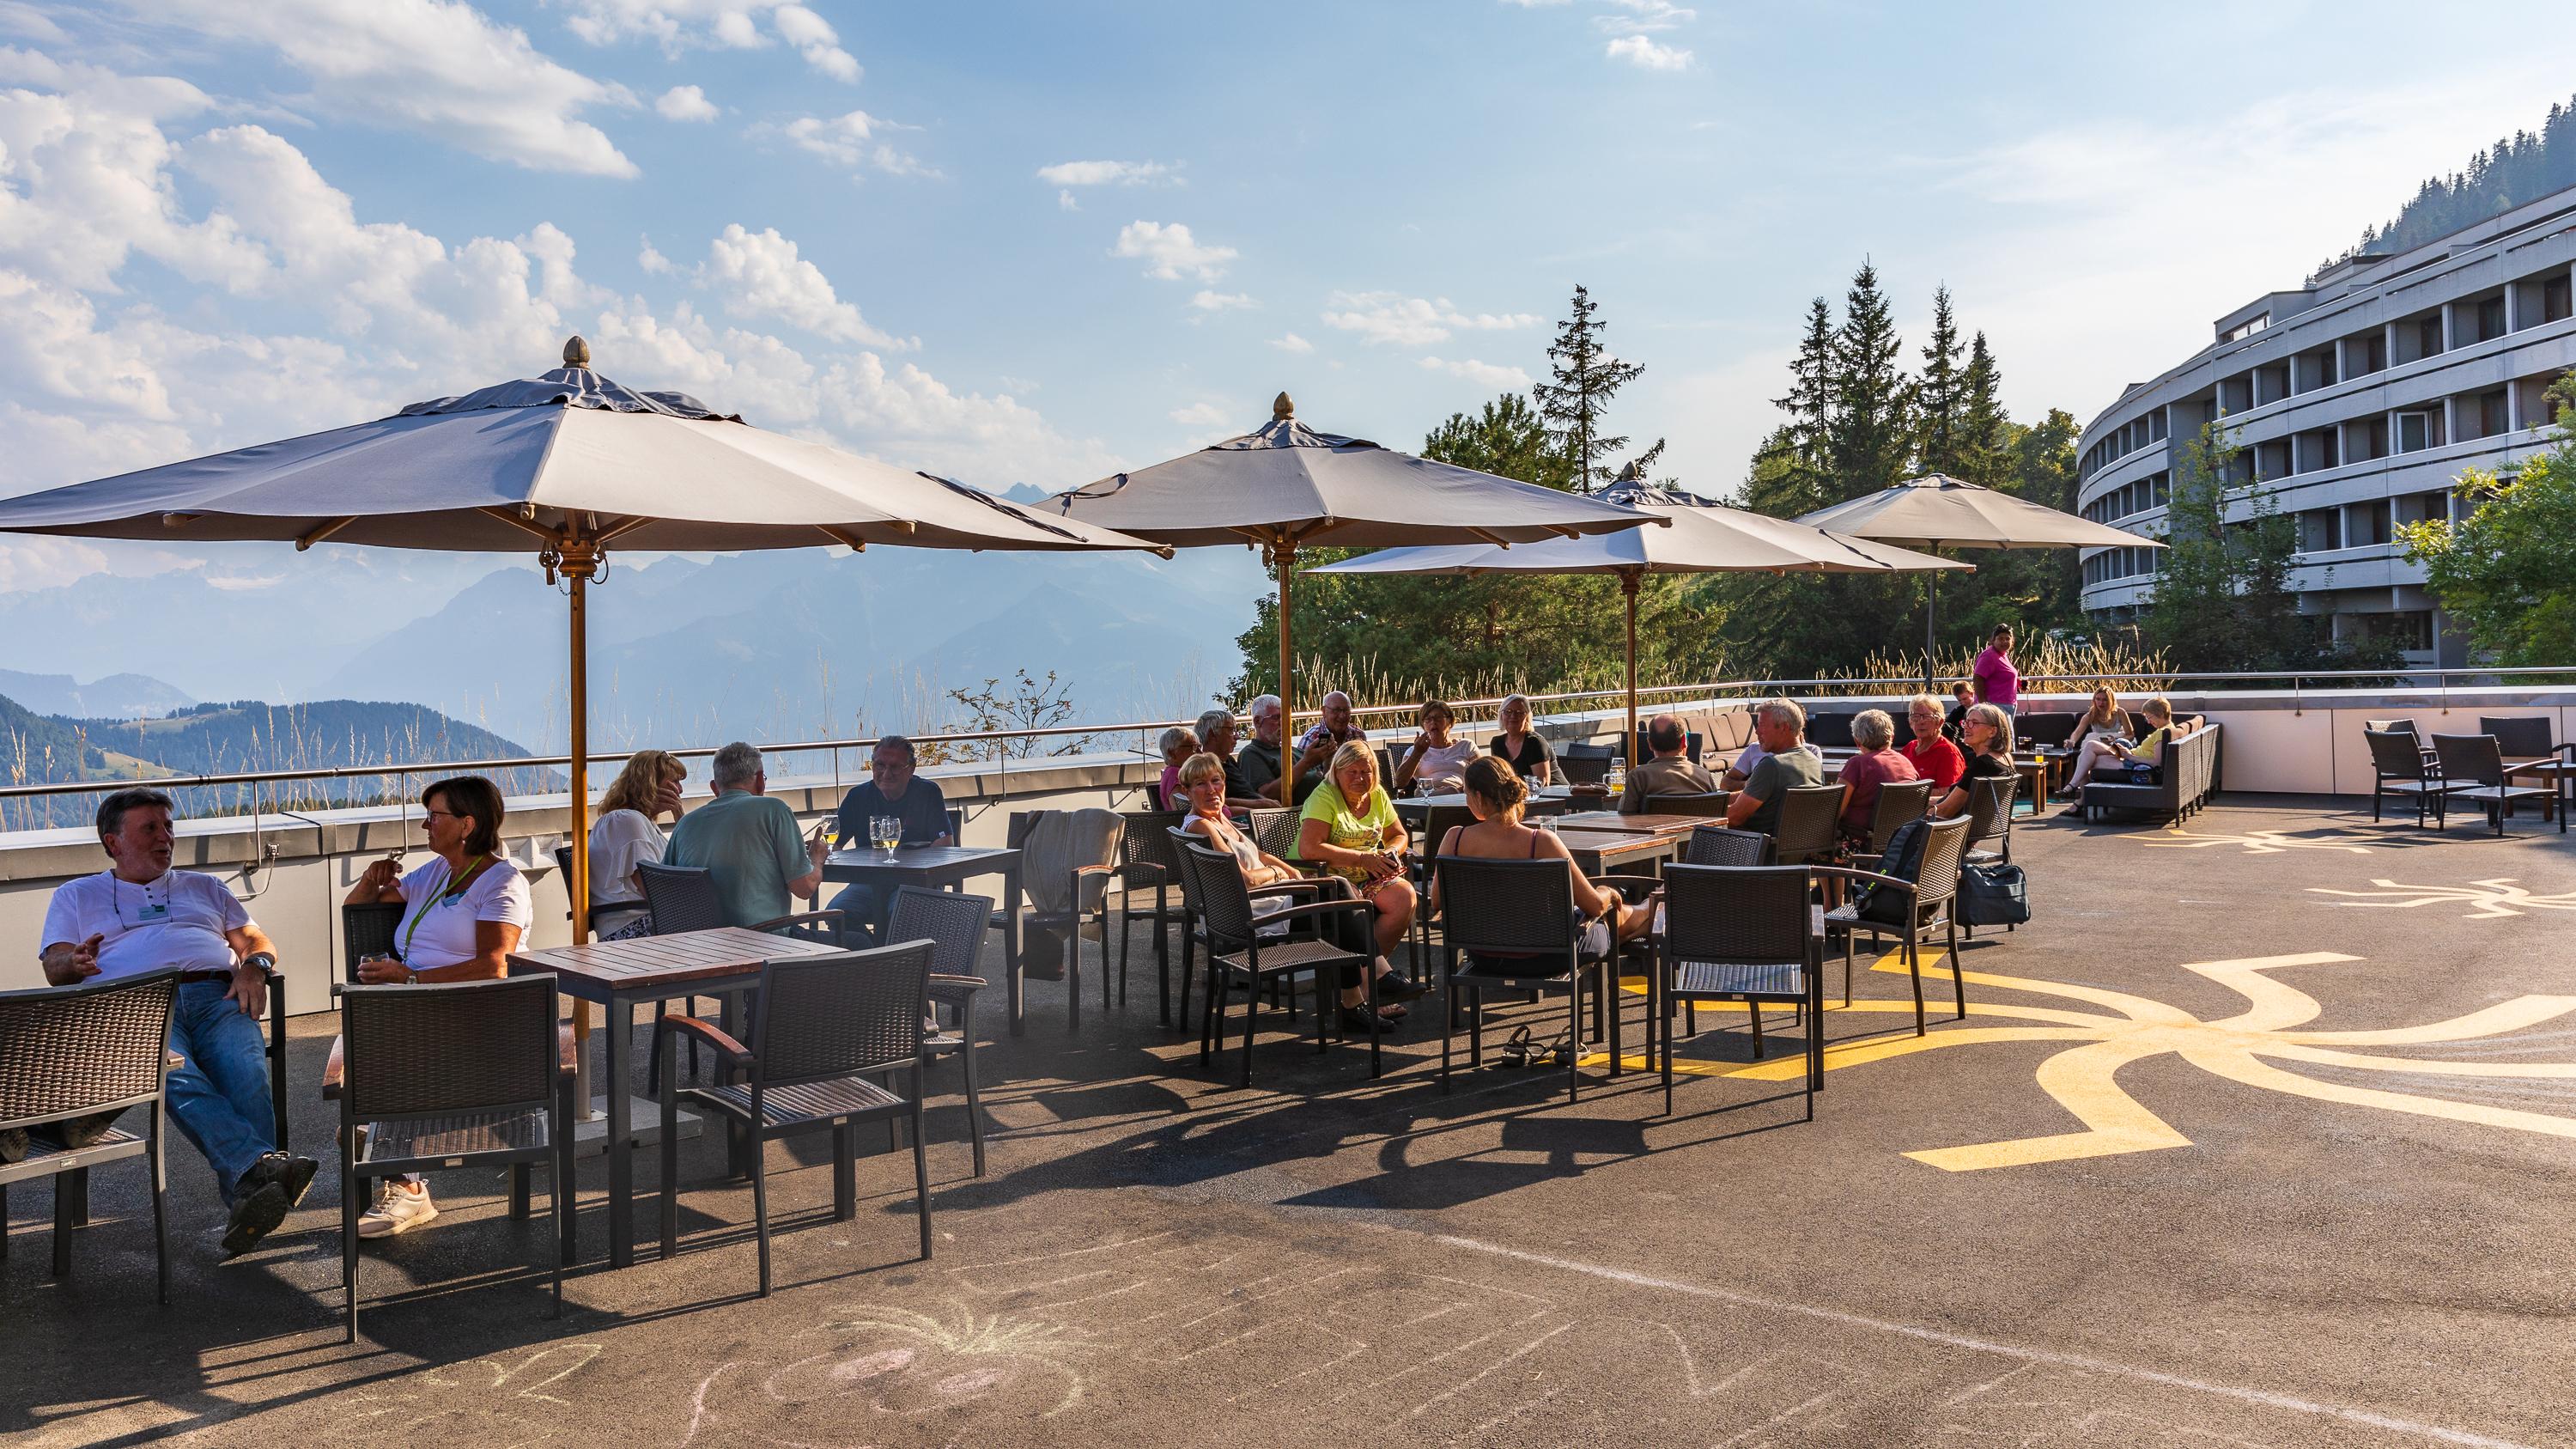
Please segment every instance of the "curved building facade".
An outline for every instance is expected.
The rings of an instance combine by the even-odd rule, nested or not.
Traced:
[[[2470,467],[2503,470],[2552,442],[2546,387],[2576,365],[2576,190],[2570,188],[2403,253],[2357,256],[2320,272],[2304,290],[2270,293],[2217,320],[2211,346],[2149,382],[2131,386],[2087,427],[2079,443],[2078,507],[2087,518],[2149,537],[2161,537],[2178,448],[2222,415],[2242,450],[2231,512],[2241,512],[2258,484],[2295,523],[2301,550],[2293,578],[2304,612],[2331,617],[2336,638],[2390,636],[2414,665],[2464,665],[2465,649],[2392,535],[2399,523],[2453,516],[2452,482]],[[2083,606],[2098,619],[2129,620],[2153,596],[2158,549],[2089,549],[2083,561]]]

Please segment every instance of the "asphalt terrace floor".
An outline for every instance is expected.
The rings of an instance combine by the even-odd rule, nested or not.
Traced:
[[[364,1252],[365,1342],[339,1342],[335,1189],[328,1171],[286,1227],[243,1261],[216,1265],[212,1183],[182,1142],[173,1155],[174,1299],[154,1306],[148,1208],[134,1167],[100,1169],[69,1281],[48,1278],[50,1193],[12,1192],[0,1434],[24,1443],[624,1445],[1507,1444],[2559,1444],[2576,1442],[2568,1265],[2576,1260],[2576,837],[2523,817],[2501,841],[2460,817],[2441,838],[2332,802],[2230,798],[2182,827],[2022,824],[2037,921],[1968,949],[1970,1013],[1912,1036],[1903,975],[1862,965],[1855,1008],[1828,1011],[1832,1069],[1811,1125],[1785,1066],[1786,1013],[1757,1064],[1740,1013],[1703,1013],[1672,1116],[1650,1077],[1599,1078],[1569,1107],[1560,1074],[1489,1066],[1439,1088],[1436,1002],[1421,1003],[1377,1083],[1356,1051],[1266,1036],[1251,1092],[1197,1068],[1194,1037],[1157,1026],[1153,969],[1140,945],[1128,1005],[1067,1034],[1062,986],[1034,986],[1029,1034],[988,1051],[991,1171],[971,1179],[953,1069],[932,1079],[936,1257],[916,1261],[908,1155],[862,1157],[858,1218],[831,1222],[828,1155],[772,1147],[778,1292],[757,1300],[748,1201],[705,1138],[683,1151],[683,1252],[607,1271],[600,1160],[582,1165],[584,1264],[549,1318],[541,1224],[508,1220],[497,1173],[437,1174],[438,1222]],[[294,1033],[293,1092],[301,1145],[331,1140],[317,1081],[330,1023],[308,1018]]]

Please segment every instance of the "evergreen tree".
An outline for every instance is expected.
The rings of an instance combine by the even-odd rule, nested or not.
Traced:
[[[1882,489],[1902,480],[1909,462],[1911,429],[1907,415],[1907,382],[1896,362],[1903,343],[1894,328],[1889,303],[1879,288],[1875,267],[1865,262],[1855,275],[1846,297],[1843,322],[1835,336],[1832,409],[1827,432],[1828,502],[1838,502]]]
[[[1600,338],[1607,325],[1595,319],[1597,307],[1580,284],[1574,290],[1569,317],[1561,325],[1549,351],[1553,381],[1538,384],[1532,391],[1551,438],[1567,461],[1575,492],[1590,493],[1610,480],[1614,472],[1605,461],[1630,442],[1626,436],[1606,433],[1602,415],[1618,390],[1642,372],[1643,364],[1619,361],[1607,352]]]
[[[1962,376],[1961,437],[1956,477],[1987,486],[2009,486],[2006,480],[2014,456],[2015,441],[2007,436],[2009,419],[2000,401],[2000,373],[1982,330],[1974,332]]]
[[[1913,390],[1913,405],[1918,428],[1918,455],[1922,471],[1966,478],[1973,445],[1966,423],[1966,381],[1958,364],[1962,353],[1948,287],[1936,286],[1931,336],[1922,350],[1922,373]]]
[[[1823,462],[1831,416],[1836,367],[1835,328],[1831,310],[1824,296],[1811,299],[1806,330],[1791,366],[1791,387],[1788,395],[1773,402],[1791,417],[1778,444],[1790,448],[1812,466]]]

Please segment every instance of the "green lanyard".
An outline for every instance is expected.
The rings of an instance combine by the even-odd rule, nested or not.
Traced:
[[[442,884],[438,892],[423,904],[404,933],[397,956],[405,960],[409,958],[411,941],[419,928],[433,910],[451,900],[459,899],[475,877],[495,857],[487,856],[476,862],[462,877]]]

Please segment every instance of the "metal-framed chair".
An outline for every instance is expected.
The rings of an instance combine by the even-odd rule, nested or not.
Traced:
[[[1109,1010],[1112,1004],[1107,945],[1110,894],[1123,857],[1124,817],[1119,837],[1111,841],[1103,859],[1074,866],[1068,886],[1067,906],[1051,909],[1016,905],[992,912],[987,923],[997,930],[1006,926],[1005,909],[1019,909],[1024,941],[1029,930],[1064,933],[1063,971],[1067,989],[1068,1033],[1079,1030],[1082,1001],[1082,956],[1083,928],[1086,923],[1096,927],[1102,950],[1102,1010]],[[1024,849],[1041,818],[1052,811],[1012,811],[1006,820],[1006,844],[1013,849]],[[1104,878],[1097,902],[1087,908],[1084,904],[1085,881],[1093,877]],[[1124,1003],[1124,970],[1118,976],[1119,1001]]]
[[[2508,779],[2496,738],[2489,734],[2470,735],[2433,735],[2432,739],[2446,790],[2441,798],[2446,806],[2451,799],[2485,807],[2496,835],[2503,835],[2503,818],[2514,804],[2527,799],[2542,802],[2545,808],[2556,803],[2557,789],[2514,785]],[[2558,811],[2560,833],[2568,829],[2564,811]],[[2437,829],[2446,827],[2446,810],[2437,817]]]
[[[1274,810],[1248,810],[1248,830],[1257,847],[1263,852],[1281,859],[1293,861],[1300,828],[1301,812],[1294,809],[1283,808]]]
[[[1698,866],[1721,866],[1740,867],[1761,866],[1773,863],[1773,838],[1762,833],[1721,826],[1695,826],[1684,848],[1681,863]]]
[[[2479,731],[2496,739],[2500,755],[2507,760],[2506,779],[2528,775],[2543,781],[2550,793],[2550,808],[2559,815],[2563,828],[2567,805],[2566,786],[2576,779],[2576,743],[2564,744],[2554,742],[2551,720],[2546,716],[2512,717],[2479,717]]]
[[[1733,796],[1732,792],[1717,790],[1700,793],[1661,794],[1648,797],[1648,807],[1653,813],[1660,814],[1723,819]]]
[[[1557,772],[1569,785],[1601,785],[1606,779],[1611,761],[1619,753],[1616,745],[1584,743],[1571,743],[1557,748],[1554,755]]]
[[[2374,775],[2372,802],[2374,823],[2382,821],[2383,800],[2390,796],[2413,799],[2417,829],[2427,825],[2428,810],[2437,816],[2454,787],[2442,777],[2437,756],[2410,730],[2402,731],[2365,730],[2365,739],[2371,755]]]
[[[138,1155],[148,1160],[155,1246],[157,1302],[169,1302],[164,1105],[169,1027],[179,981],[175,968],[78,984],[0,993],[0,1130],[35,1128],[142,1106],[146,1112],[143,1136],[113,1126],[86,1147],[55,1149],[37,1145],[18,1163],[0,1162],[0,1257],[6,1254],[7,1186],[46,1177],[55,1180],[51,1275],[59,1280],[70,1273],[73,1231],[87,1225],[87,1174],[92,1167]]]
[[[1363,977],[1365,1011],[1376,1014],[1375,952],[1350,950],[1320,935],[1265,936],[1264,927],[1317,926],[1334,914],[1355,917],[1362,932],[1374,930],[1375,910],[1368,902],[1350,899],[1316,900],[1261,911],[1253,906],[1251,889],[1235,857],[1181,836],[1183,890],[1207,937],[1210,966],[1202,1023],[1200,1062],[1205,1067],[1222,1044],[1224,1009],[1238,978],[1246,989],[1240,1085],[1251,1086],[1252,1051],[1262,987],[1275,983],[1285,986],[1299,973],[1313,974],[1318,1052],[1326,1051],[1335,1021],[1334,998],[1339,969],[1356,961]],[[1375,1078],[1383,1068],[1379,1031],[1369,1032],[1370,1076]]]
[[[1480,1066],[1484,997],[1493,990],[1567,996],[1569,1010],[1566,1049],[1569,1101],[1578,1100],[1586,977],[1593,978],[1595,1016],[1605,1015],[1601,993],[1610,989],[1608,958],[1588,956],[1582,950],[1583,925],[1573,905],[1573,868],[1562,859],[1500,860],[1443,855],[1434,861],[1443,925],[1444,988],[1451,1000],[1467,997],[1470,1066]],[[1444,1027],[1440,1081],[1448,1089],[1455,1032],[1453,1015]],[[1606,1012],[1613,1068],[1621,1059],[1619,1012]],[[1657,1013],[1649,1002],[1650,1024]]]
[[[1121,813],[1124,827],[1112,876],[1117,905],[1119,949],[1118,979],[1123,996],[1131,947],[1133,924],[1141,916],[1150,922],[1159,984],[1159,1021],[1168,1028],[1172,1023],[1170,927],[1188,928],[1188,913],[1178,898],[1178,861],[1169,832],[1187,818],[1180,812],[1142,811]],[[1153,905],[1140,909],[1138,900],[1150,889]],[[1186,977],[1181,1012],[1187,1019]]]
[[[396,949],[399,922],[406,907],[402,901],[345,903],[341,906],[343,949],[343,982],[356,985],[358,962],[367,956],[389,954]]]
[[[1839,825],[1843,788],[1840,784],[1793,787],[1783,792],[1773,836],[1775,861],[1781,865],[1799,865],[1834,856],[1839,846]]]
[[[678,1101],[682,1096],[727,1120],[732,1134],[744,1139],[754,1198],[760,1296],[771,1294],[770,1234],[764,1148],[770,1140],[830,1129],[834,1139],[834,1222],[856,1216],[856,1127],[872,1121],[911,1122],[921,1260],[932,1257],[931,1207],[922,1124],[923,1011],[935,947],[928,939],[877,948],[771,961],[761,970],[749,1047],[711,1023],[682,1015],[665,1019],[661,1032],[701,1037],[739,1079],[716,1087],[691,1087],[664,1095],[662,1113],[662,1257],[677,1252]],[[913,1087],[908,1097],[880,1084],[897,1073],[908,1073]]]
[[[1932,781],[1920,780],[1882,783],[1873,805],[1869,836],[1863,850],[1853,853],[1855,862],[1873,862],[1884,854],[1888,842],[1898,827],[1909,821],[1922,818],[1929,810]]]
[[[1874,895],[1856,895],[1851,901],[1823,913],[1825,929],[1843,936],[1845,960],[1844,1005],[1851,1002],[1855,934],[1865,929],[1875,941],[1890,933],[1899,937],[1912,983],[1918,1037],[1927,1031],[1921,972],[1921,946],[1936,926],[1944,932],[1943,944],[1953,975],[1957,1017],[1964,1019],[1964,982],[1958,955],[1958,927],[1953,909],[1969,824],[1964,816],[1923,822],[1927,833],[1912,880],[1880,873],[1827,867],[1814,868],[1819,875],[1830,874],[1903,895],[1900,921],[1890,922],[1869,913]]]
[[[1665,924],[1657,954],[1661,993],[1665,1002],[1742,1001],[1752,1009],[1754,1055],[1763,1055],[1758,1009],[1761,1003],[1788,1004],[1804,1013],[1807,1068],[1805,1076],[1806,1120],[1813,1120],[1815,1094],[1822,1086],[1823,1029],[1819,938],[1810,909],[1813,871],[1806,865],[1737,867],[1677,865],[1665,871]],[[1666,1113],[1672,1112],[1674,1040],[1668,1022],[1660,1055]]]
[[[1476,818],[1471,807],[1461,806],[1430,806],[1407,863],[1409,878],[1420,901],[1427,901],[1432,881],[1431,859],[1452,830],[1475,825]],[[1414,972],[1417,977],[1426,975],[1431,961],[1433,922],[1428,909],[1416,909],[1414,926]]]
[[[574,1065],[568,1042],[558,1030],[559,1002],[554,976],[539,974],[482,981],[413,985],[345,986],[339,991],[345,1056],[339,1101],[345,1341],[356,1342],[358,1314],[357,1270],[362,1176],[369,1178],[478,1164],[508,1164],[512,1170],[510,1217],[528,1218],[531,1169],[547,1166],[552,1225],[547,1235],[555,1314],[561,1316],[563,1267],[571,1226],[571,1162]]]
[[[1187,847],[1206,843],[1189,831],[1185,823],[1167,830],[1175,864],[1174,884],[1182,889],[1180,909],[1184,920],[1179,998],[1181,1008],[1174,1025],[1188,1022],[1188,1005],[1195,976],[1197,948],[1207,940],[1205,925],[1188,890]],[[1329,888],[1324,877],[1304,877],[1261,887],[1263,896],[1288,895],[1304,898],[1319,898],[1317,894]],[[1236,827],[1255,840],[1256,847],[1275,855],[1281,854],[1262,844],[1243,821],[1236,820]],[[1274,1004],[1278,1004],[1281,979],[1272,979]],[[1282,810],[1268,813],[1289,817],[1293,824],[1294,812]],[[1293,1019],[1293,996],[1286,998]],[[1202,1012],[1201,1036],[1207,1035]]]
[[[2004,776],[1971,778],[1963,781],[1969,790],[1969,804],[1963,816],[1970,822],[1963,860],[1970,864],[2010,863],[2013,804],[2020,783],[2018,773]]]
[[[906,885],[894,892],[886,935],[890,944],[928,940],[934,948],[926,992],[929,1011],[935,1015],[943,1006],[953,1014],[934,1034],[925,1027],[922,1055],[925,1062],[956,1054],[961,1061],[975,1177],[985,1175],[985,1137],[976,1064],[975,996],[989,983],[975,970],[993,903],[990,898]]]
[[[637,868],[656,935],[722,928],[728,924],[710,872],[704,868],[642,862]],[[755,924],[750,929],[781,934],[844,949],[847,927],[843,911],[828,909],[793,913]],[[661,1021],[668,1017],[670,1002],[656,1001],[654,1032],[648,1054],[648,1081],[663,1084]],[[733,1023],[737,991],[716,997],[728,1027]],[[694,1077],[700,1070],[694,1038],[690,1046],[690,1074]],[[686,1014],[697,1012],[697,997],[686,1000]]]

